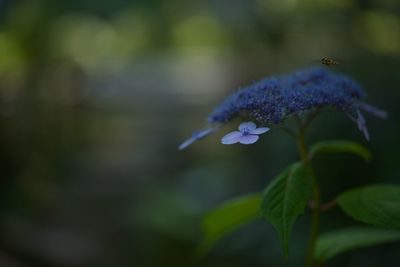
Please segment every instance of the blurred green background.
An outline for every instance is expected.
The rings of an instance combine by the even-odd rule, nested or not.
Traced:
[[[355,126],[344,114],[330,113],[319,116],[310,130],[309,142],[333,138],[359,141],[371,149],[375,158],[369,165],[354,156],[334,155],[319,157],[316,163],[325,201],[329,200],[343,190],[370,183],[400,183],[400,72],[400,3],[396,0],[233,0],[185,1],[181,0],[103,1],[98,0],[32,1],[0,0],[0,158],[2,164],[0,186],[0,267],[42,266],[67,267],[72,266],[232,266],[301,266],[308,233],[309,218],[303,215],[294,228],[289,259],[284,261],[277,235],[271,226],[260,220],[223,239],[207,257],[199,261],[193,259],[193,252],[201,238],[200,219],[204,213],[228,198],[262,190],[279,171],[297,158],[295,143],[281,131],[274,129],[253,146],[223,146],[218,142],[221,136],[238,125],[229,125],[217,134],[179,153],[177,145],[194,131],[203,127],[210,110],[230,92],[261,78],[315,65],[314,60],[327,56],[341,60],[342,64],[334,69],[354,77],[366,88],[369,102],[387,110],[391,116],[385,121],[367,116],[372,141],[366,142]],[[390,244],[341,255],[325,266],[400,266],[400,244]],[[323,214],[322,231],[355,224],[337,209]]]

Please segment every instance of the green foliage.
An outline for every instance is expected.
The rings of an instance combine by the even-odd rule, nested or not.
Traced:
[[[355,228],[343,229],[321,235],[318,240],[316,250],[315,259],[320,262],[325,261],[343,252],[365,247],[382,244],[383,243],[400,240],[400,231],[389,229],[384,229],[369,227],[353,227]]]
[[[261,194],[252,194],[230,200],[224,203],[204,217],[203,224],[204,239],[197,252],[201,255],[205,253],[222,237],[228,233],[260,216],[259,212],[261,200]]]
[[[368,186],[348,191],[340,195],[337,199],[338,204],[344,211],[346,213],[353,218],[362,222],[379,226],[396,228],[400,229],[400,186],[390,185],[374,185],[372,186]]]
[[[288,256],[289,239],[290,233],[294,223],[298,216],[302,214],[309,200],[312,190],[312,181],[306,172],[302,164],[296,163],[289,167],[276,178],[270,184],[266,189],[264,193],[261,205],[261,210],[263,217],[273,225],[277,231],[280,237],[285,255]]]
[[[316,155],[320,153],[349,153],[357,155],[361,157],[365,160],[368,161],[370,160],[372,156],[368,149],[354,142],[345,140],[333,140],[331,141],[324,141],[314,144],[311,148],[309,153],[309,157],[312,158]]]

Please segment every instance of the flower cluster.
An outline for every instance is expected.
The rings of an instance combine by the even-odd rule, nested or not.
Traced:
[[[314,68],[279,77],[266,79],[244,88],[231,95],[220,105],[216,109],[209,118],[209,122],[214,123],[226,123],[243,114],[246,114],[262,124],[279,124],[289,116],[294,115],[302,116],[305,112],[322,107],[332,107],[350,113],[355,113],[355,109],[354,103],[358,100],[364,97],[364,93],[360,86],[353,80],[343,75],[334,73],[329,71],[324,68]]]
[[[365,95],[360,85],[350,78],[344,75],[332,72],[324,68],[313,68],[300,71],[292,74],[269,78],[263,80],[243,88],[226,98],[214,111],[208,118],[209,123],[220,125],[229,122],[238,117],[245,118],[249,118],[263,125],[278,124],[282,124],[287,117],[294,116],[302,118],[309,113],[324,108],[332,108],[346,113],[351,119],[357,123],[359,130],[363,132],[364,136],[368,140],[369,136],[363,115],[361,114],[360,109],[364,110],[382,118],[387,116],[385,112],[361,102]],[[219,126],[216,126],[197,133],[183,143],[179,148],[182,149],[194,142],[216,131]]]

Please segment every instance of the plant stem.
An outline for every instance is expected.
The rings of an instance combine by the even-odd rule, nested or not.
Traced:
[[[330,209],[334,208],[337,204],[336,199],[335,199],[333,200],[332,200],[328,202],[324,203],[320,203],[320,209],[319,209],[321,212],[330,210]],[[310,203],[310,208],[313,209],[315,208],[313,202]]]
[[[303,125],[300,126],[297,138],[297,144],[301,160],[303,164],[311,178],[313,183],[313,201],[314,209],[312,209],[312,218],[310,236],[305,263],[305,267],[312,267],[314,263],[314,255],[316,243],[318,235],[319,228],[320,206],[320,190],[311,165],[308,156],[308,151],[307,147],[305,143],[305,129]]]

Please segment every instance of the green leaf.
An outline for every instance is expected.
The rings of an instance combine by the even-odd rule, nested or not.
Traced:
[[[304,212],[311,195],[313,183],[303,167],[300,163],[295,163],[288,168],[272,181],[265,191],[263,197],[261,207],[261,212],[264,218],[272,224],[277,231],[280,237],[285,255],[288,256],[289,238],[294,223],[298,216]]]
[[[309,153],[309,157],[312,158],[316,155],[320,153],[349,153],[357,155],[361,157],[365,160],[368,161],[372,158],[371,154],[367,148],[356,143],[351,141],[341,140],[334,140],[330,141],[323,141],[316,144],[312,146]]]
[[[225,235],[246,223],[250,222],[260,216],[259,209],[260,211],[261,194],[257,193],[236,198],[223,203],[216,209],[212,211],[204,217],[202,227],[203,225],[204,239],[197,251],[199,255],[202,255],[208,251],[215,243],[217,241]]]
[[[362,222],[379,226],[395,228],[400,229],[400,186],[390,185],[375,185],[373,186],[368,186],[348,191],[340,195],[337,199],[339,206],[343,209],[345,213],[357,220]]]
[[[384,229],[368,227],[360,227],[356,228],[343,229],[321,235],[317,241],[315,257],[317,261],[322,262],[327,260],[335,256],[340,253],[356,249],[400,240],[400,231],[389,229]]]

